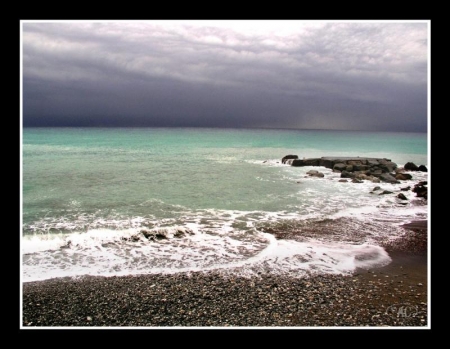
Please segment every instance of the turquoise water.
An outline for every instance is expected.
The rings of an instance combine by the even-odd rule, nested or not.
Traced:
[[[427,210],[409,193],[410,203],[401,206],[392,198],[376,198],[369,193],[374,186],[371,182],[360,184],[338,183],[339,175],[324,168],[325,179],[305,177],[309,168],[294,168],[280,163],[283,156],[294,153],[300,157],[349,156],[387,157],[401,166],[409,161],[428,166],[427,134],[247,129],[133,128],[24,128],[22,143],[22,204],[24,266],[26,279],[41,278],[88,273],[98,274],[162,272],[174,254],[190,261],[167,269],[173,270],[203,267],[199,260],[206,260],[200,249],[215,249],[228,255],[227,264],[262,255],[273,242],[263,231],[263,226],[286,220],[307,221],[346,216],[359,220],[402,222],[417,218],[426,218]],[[103,245],[113,244],[143,229],[159,229],[167,228],[171,239],[164,239],[167,256],[155,251],[155,243],[143,239],[139,247],[117,245],[107,252]],[[169,229],[187,229],[189,237],[174,240]],[[181,240],[203,247],[191,253],[179,244]],[[427,173],[416,173],[414,180],[427,180]],[[384,184],[385,189],[399,189],[399,185]],[[226,264],[220,260],[207,265],[212,267]],[[231,236],[242,245],[232,248]],[[144,251],[149,252],[143,260],[136,257]],[[132,265],[126,253],[139,261]],[[125,260],[129,267],[117,267]],[[158,260],[149,258],[151,254],[160,256]],[[79,241],[77,250],[73,250],[75,240]],[[142,262],[141,268],[130,268]],[[105,255],[95,253],[102,248]],[[218,240],[208,241],[214,235]]]

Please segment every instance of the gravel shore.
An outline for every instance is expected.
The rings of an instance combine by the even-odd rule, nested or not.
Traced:
[[[224,275],[216,272],[163,275],[152,275],[113,277],[85,277],[78,279],[65,278],[23,283],[22,327],[84,327],[88,326],[101,327],[219,327],[310,327],[314,326],[329,327],[373,327],[392,326],[428,327],[427,266],[427,221],[422,221],[406,226],[408,234],[394,245],[385,246],[393,261],[387,266],[369,270],[358,270],[352,275],[325,275],[299,278],[271,275],[249,278]]]

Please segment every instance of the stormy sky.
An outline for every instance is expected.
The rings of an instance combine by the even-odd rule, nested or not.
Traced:
[[[89,126],[246,127],[427,132],[428,23],[424,21],[277,21],[273,20],[229,21],[84,21],[22,22],[23,126]]]

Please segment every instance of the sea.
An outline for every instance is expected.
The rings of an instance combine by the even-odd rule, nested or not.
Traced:
[[[430,169],[428,136],[423,133],[264,129],[167,128],[23,128],[21,134],[21,277],[23,282],[43,280],[59,277],[109,276],[208,271],[252,277],[266,273],[285,274],[294,277],[307,277],[318,274],[351,274],[358,268],[369,268],[390,264],[391,258],[384,246],[408,233],[401,225],[416,220],[429,219],[429,203],[410,190],[401,189],[429,179]],[[300,159],[330,156],[372,157],[389,159],[401,167],[408,162],[426,166],[429,172],[410,172],[413,178],[400,184],[376,183],[367,180],[362,183],[340,182],[340,174],[324,167],[294,167],[282,163],[280,159],[289,154],[298,155]],[[323,178],[307,176],[310,169],[318,170],[324,174]],[[384,189],[394,194],[378,195]],[[408,200],[396,197],[401,191]],[[374,192],[376,185],[382,189]]]

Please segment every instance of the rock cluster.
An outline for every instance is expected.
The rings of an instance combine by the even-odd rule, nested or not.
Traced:
[[[394,171],[397,167],[397,165],[389,159],[381,158],[339,157],[327,157],[303,159],[299,159],[297,155],[288,155],[282,158],[282,163],[294,166],[320,166],[331,169],[336,172],[341,172],[341,178],[357,179],[353,182],[357,183],[362,180],[370,180],[374,182],[378,182],[380,181],[394,183],[400,183],[395,177]]]
[[[335,157],[307,158],[299,159],[298,155],[287,155],[282,158],[281,163],[297,167],[310,166],[319,166],[331,169],[335,172],[340,172],[343,179],[350,179],[355,183],[360,183],[364,180],[369,180],[376,183],[382,182],[393,183],[400,183],[400,181],[408,180],[412,179],[412,175],[404,171],[420,171],[427,172],[427,168],[423,165],[418,167],[414,163],[408,162],[404,168],[398,168],[397,164],[386,158],[347,157]],[[313,170],[307,172],[308,175],[318,177],[324,177],[323,173]]]
[[[397,164],[386,158],[345,157],[333,157],[307,158],[299,159],[298,155],[294,155],[290,154],[283,157],[281,163],[297,167],[310,166],[319,166],[331,169],[335,172],[340,172],[340,182],[344,182],[361,183],[365,180],[369,180],[375,183],[383,182],[396,184],[413,179],[413,176],[408,171],[415,171],[428,172],[428,169],[423,165],[418,166],[411,162],[406,163],[404,167],[399,168]],[[420,181],[412,189],[410,185],[399,190],[403,191],[407,191],[411,190],[416,193],[416,197],[420,197],[426,200],[428,199],[427,181]],[[375,187],[371,193],[380,195],[393,194],[391,191],[383,190],[379,187]],[[321,178],[325,177],[324,173],[314,170],[309,170],[306,174],[312,177],[316,177]],[[398,193],[397,198],[403,201],[408,200],[404,194]],[[407,203],[400,202],[402,205]]]
[[[417,183],[412,190],[414,192],[415,192],[417,197],[422,197],[426,199],[427,199],[428,190],[427,187],[427,181],[422,181],[418,183]]]
[[[160,228],[156,229],[141,229],[139,232],[128,237],[123,237],[120,239],[127,241],[134,241],[132,242],[140,241],[145,239],[149,240],[154,241],[171,238],[173,237],[178,238],[183,237],[187,235],[194,235],[195,233],[191,230],[187,228],[183,227],[177,227],[179,228],[171,229]]]

